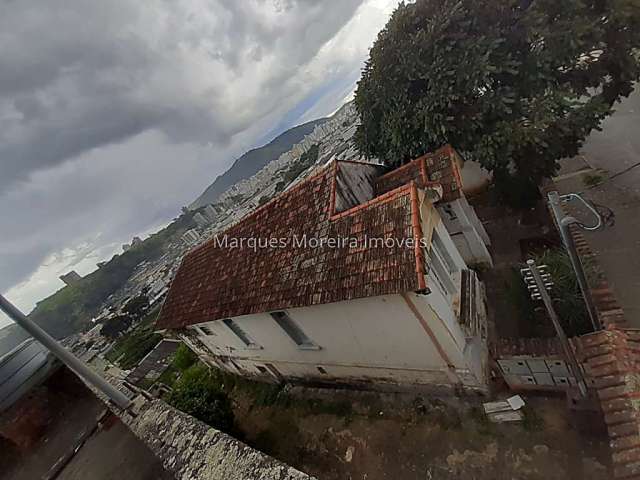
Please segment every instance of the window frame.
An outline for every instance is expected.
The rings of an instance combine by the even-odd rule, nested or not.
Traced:
[[[196,327],[199,333],[203,336],[217,336],[217,335],[209,326],[205,325],[197,325]]]
[[[429,272],[432,273],[435,280],[443,295],[450,300],[457,292],[456,285],[454,280],[437,251],[432,245],[428,252],[429,264]]]
[[[447,269],[450,276],[458,272],[459,268],[452,256],[448,250],[440,234],[439,234],[435,228],[432,233],[432,240],[431,244],[433,249],[435,253],[439,257],[441,262]]]
[[[254,340],[238,323],[231,318],[227,318],[222,320],[223,324],[230,330],[239,341],[243,344],[245,349],[252,350],[259,350],[263,348],[257,343]]]
[[[269,314],[273,320],[293,343],[301,350],[320,350],[320,347],[310,338],[306,334],[298,324],[291,317],[286,310],[279,310],[277,311],[269,312]]]

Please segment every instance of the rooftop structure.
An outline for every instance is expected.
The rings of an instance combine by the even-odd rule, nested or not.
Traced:
[[[401,383],[442,384],[460,383],[481,388],[484,383],[483,324],[477,302],[479,283],[465,262],[484,256],[491,261],[482,238],[485,234],[474,213],[465,214],[459,158],[451,147],[445,147],[389,173],[380,165],[348,161],[331,162],[186,255],[174,279],[157,323],[159,329],[187,330],[202,338],[208,348],[200,354],[225,369],[231,360],[231,368],[242,374],[258,373],[277,379],[307,376],[313,373],[351,382],[374,376]],[[446,223],[438,210],[446,206],[460,213]],[[362,349],[354,359],[354,350],[337,339],[350,337]],[[447,223],[458,227],[464,215],[465,226],[449,235]],[[293,343],[293,349],[279,340],[282,331]],[[466,247],[460,251],[452,235],[458,235]],[[299,350],[320,352],[299,358]],[[292,361],[305,363],[305,369],[291,366]]]
[[[63,281],[67,286],[70,286],[75,284],[79,282],[82,278],[75,270],[73,270],[59,277],[59,279]]]

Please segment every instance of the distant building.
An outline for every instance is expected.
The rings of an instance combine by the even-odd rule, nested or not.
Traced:
[[[200,237],[200,235],[197,230],[193,229],[192,229],[185,232],[182,237],[182,242],[186,245],[191,245],[196,244]]]
[[[199,227],[203,228],[207,226],[210,222],[210,220],[201,213],[197,212],[193,217],[193,219],[197,225]]]
[[[66,274],[60,276],[59,278],[68,286],[74,285],[75,284],[79,282],[82,278],[74,269]]]
[[[214,221],[217,215],[217,212],[215,208],[210,204],[211,205],[206,205],[203,209],[203,213],[210,221]]]

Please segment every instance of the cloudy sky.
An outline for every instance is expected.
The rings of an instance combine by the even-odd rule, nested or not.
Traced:
[[[65,1],[0,0],[0,220],[0,291],[27,312],[37,301],[63,286],[57,276],[73,268],[83,275],[95,269],[96,262],[109,257],[134,235],[146,234],[163,226],[247,149],[264,143],[288,127],[333,112],[352,91],[371,44],[398,1],[392,0],[153,0]],[[9,320],[0,316],[0,326]]]

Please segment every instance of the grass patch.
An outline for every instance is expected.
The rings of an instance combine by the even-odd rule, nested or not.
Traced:
[[[160,308],[156,308],[149,312],[132,331],[118,339],[112,348],[106,353],[105,358],[109,361],[116,364],[122,369],[127,370],[136,366],[144,356],[152,350],[162,339],[162,335],[153,332],[153,326]]]
[[[604,176],[598,173],[589,173],[582,176],[582,180],[585,186],[589,187],[593,187],[603,182],[604,178]]]

